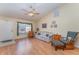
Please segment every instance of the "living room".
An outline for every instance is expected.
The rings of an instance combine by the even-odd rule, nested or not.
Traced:
[[[79,15],[78,9],[79,11],[79,4],[77,3],[18,3],[20,4],[16,3],[2,3],[4,4],[0,4],[0,36],[1,34],[0,39],[0,55],[72,55],[70,54],[78,55],[79,49],[79,36],[78,34],[79,30],[78,25],[79,27],[78,21],[79,23],[79,17],[78,13]],[[67,40],[64,44],[62,43],[58,43],[62,40],[59,39],[62,38]],[[72,37],[68,37],[69,33],[73,34],[69,36],[73,36]],[[56,36],[57,42],[52,40],[54,39],[53,38],[55,39]],[[68,45],[68,48],[66,49],[65,45]],[[68,41],[71,43],[66,43]],[[56,46],[54,43],[56,42]],[[55,37],[52,37],[54,36],[55,34]]]

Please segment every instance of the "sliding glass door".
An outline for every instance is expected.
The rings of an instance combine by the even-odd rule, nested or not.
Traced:
[[[32,24],[30,23],[26,23],[18,22],[17,25],[17,35],[20,36],[26,36],[29,31],[32,31]]]

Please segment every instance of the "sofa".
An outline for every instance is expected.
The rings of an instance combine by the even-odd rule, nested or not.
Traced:
[[[50,42],[51,41],[51,37],[53,34],[49,32],[48,32],[40,31],[42,32],[38,32],[35,34],[35,38],[39,39],[40,40],[47,41],[45,42]]]

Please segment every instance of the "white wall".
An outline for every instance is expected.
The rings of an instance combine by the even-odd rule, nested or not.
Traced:
[[[13,36],[15,39],[20,38],[26,37],[24,36],[17,36],[17,22],[24,22],[29,23],[33,23],[33,22],[25,20],[12,18],[6,17],[0,17],[0,20],[11,21],[13,22],[13,29],[12,27],[13,30],[12,31],[14,36]],[[6,25],[6,24],[5,23],[5,25]]]
[[[31,22],[33,23],[33,31],[36,32],[36,28],[38,27],[39,21],[38,19],[38,21],[36,20]]]
[[[62,36],[66,36],[68,31],[78,31],[79,33],[79,4],[67,4],[63,6],[64,7],[59,8],[59,16],[55,17],[53,11],[50,13],[45,17],[41,19],[40,20],[38,24],[35,25],[39,25],[38,26],[40,30],[40,31],[44,31],[53,32],[53,28],[51,28],[51,24],[54,19],[57,23],[58,25],[58,26],[56,30],[55,31],[56,33],[60,33]],[[42,28],[42,25],[43,23],[47,23],[47,28],[43,29],[45,28]]]

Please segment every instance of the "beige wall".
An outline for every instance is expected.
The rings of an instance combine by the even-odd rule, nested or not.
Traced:
[[[17,38],[17,22],[23,22],[30,23],[34,24],[32,23],[34,22],[25,20],[13,18],[5,17],[0,17],[0,20],[12,21],[13,23],[13,35],[15,36],[12,36],[16,38],[14,39],[21,38],[26,37],[24,36],[18,36]],[[6,25],[6,24],[5,23],[5,25]]]
[[[33,31],[36,32],[36,29],[38,26],[39,21],[35,20],[37,21],[32,21],[33,25]]]
[[[79,33],[79,4],[66,4],[66,6],[65,4],[63,8],[62,6],[59,10],[59,16],[55,17],[54,16],[53,10],[51,13],[50,13],[45,17],[41,19],[40,20],[38,24],[35,25],[39,25],[36,27],[39,27],[40,31],[46,31],[51,32],[55,31],[55,33],[59,33],[63,36],[66,36],[68,31],[78,31]],[[51,29],[51,24],[54,19],[56,21],[58,26],[55,30],[52,28]],[[47,28],[43,29],[45,28],[42,28],[42,25],[43,23],[47,23]]]

